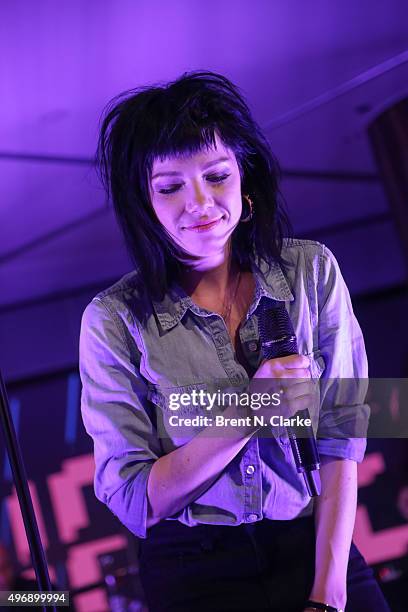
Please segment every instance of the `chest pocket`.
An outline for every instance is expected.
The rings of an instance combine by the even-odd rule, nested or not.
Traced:
[[[200,382],[191,385],[168,387],[160,387],[151,385],[148,390],[147,396],[149,401],[161,409],[164,415],[176,414],[180,416],[191,416],[197,414],[207,413],[205,404],[203,405],[200,396],[200,391],[207,392],[207,383]]]

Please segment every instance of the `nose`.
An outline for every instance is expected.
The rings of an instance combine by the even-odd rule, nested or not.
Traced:
[[[198,213],[201,215],[214,206],[213,197],[206,190],[204,186],[198,184],[194,184],[191,194],[186,204],[186,211],[189,213]]]

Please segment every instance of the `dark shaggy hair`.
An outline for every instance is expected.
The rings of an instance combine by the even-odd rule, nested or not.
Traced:
[[[242,193],[249,194],[254,204],[254,214],[251,222],[238,224],[231,237],[232,257],[243,269],[249,270],[252,262],[256,267],[256,255],[268,263],[276,261],[282,264],[281,251],[283,237],[291,236],[291,227],[278,189],[279,167],[262,132],[254,120],[244,99],[237,88],[225,76],[211,72],[195,71],[181,75],[177,80],[161,86],[145,87],[127,91],[114,98],[107,106],[102,122],[97,153],[97,161],[105,187],[113,202],[116,215],[134,264],[142,272],[138,276],[139,290],[156,300],[161,300],[168,289],[184,268],[181,262],[187,255],[172,239],[157,219],[150,200],[149,185],[154,159],[194,153],[205,147],[214,147],[216,132],[225,145],[234,152],[240,169]]]

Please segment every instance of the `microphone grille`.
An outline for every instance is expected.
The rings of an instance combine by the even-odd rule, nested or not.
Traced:
[[[297,342],[293,326],[288,313],[283,302],[267,300],[261,300],[258,324],[260,337],[264,358],[269,359],[277,357],[281,357],[298,353]]]

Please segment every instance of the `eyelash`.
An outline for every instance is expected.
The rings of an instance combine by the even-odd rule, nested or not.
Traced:
[[[210,182],[215,184],[219,184],[225,181],[230,175],[231,174],[224,174],[222,175],[209,175],[205,178]],[[178,191],[182,185],[183,184],[177,184],[170,188],[166,189],[161,189],[160,188],[159,193],[165,195],[170,195]]]

